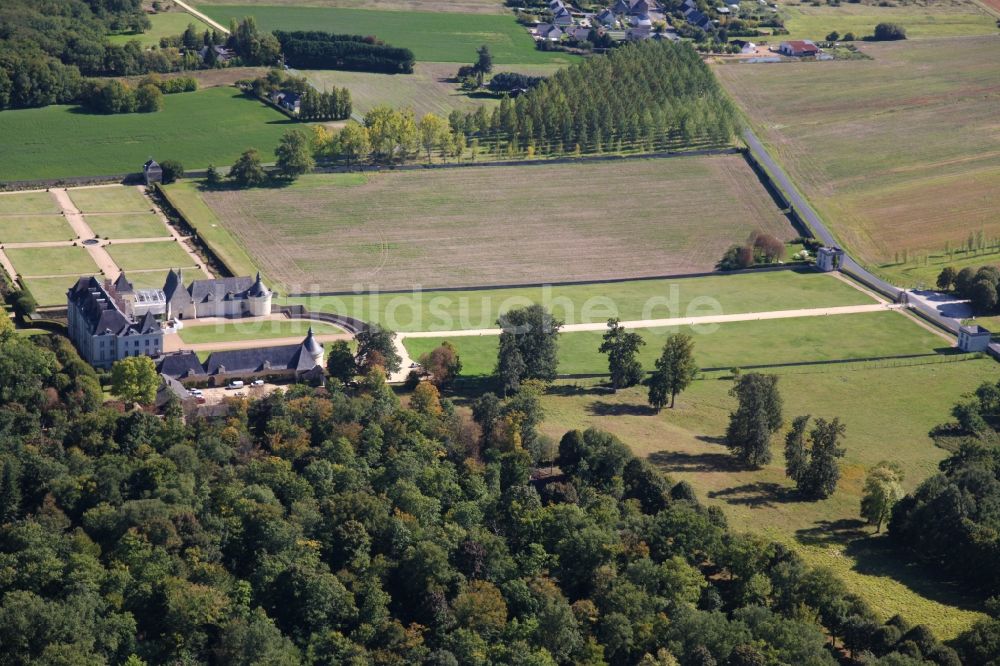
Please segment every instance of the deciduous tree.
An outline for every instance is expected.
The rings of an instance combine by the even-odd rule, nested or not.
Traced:
[[[159,384],[159,378],[153,360],[147,356],[142,355],[120,359],[112,367],[111,379],[112,387],[112,393],[127,403],[137,403],[141,405],[149,405],[154,401]]]
[[[862,517],[879,532],[883,523],[890,519],[894,505],[905,496],[901,483],[904,477],[902,468],[896,463],[882,461],[869,470],[863,488],[860,511]]]
[[[685,334],[673,334],[668,337],[660,357],[656,361],[654,370],[648,381],[648,400],[650,405],[659,411],[666,405],[669,396],[670,408],[674,407],[676,395],[686,389],[694,379],[698,371],[693,354],[694,342],[692,336]]]
[[[267,175],[263,167],[259,152],[255,149],[249,149],[244,152],[233,166],[229,170],[229,178],[241,187],[254,187],[262,185],[267,181]]]
[[[310,171],[314,168],[315,162],[312,155],[310,139],[304,132],[292,129],[285,132],[275,150],[276,162],[277,169],[281,175],[289,179],[293,179]]]
[[[778,376],[756,373],[748,373],[740,376],[729,393],[738,399],[737,411],[731,412],[726,434],[726,444],[744,463],[752,467],[759,468],[769,463],[771,459],[770,441],[773,433],[780,427],[782,420],[782,400],[777,388]]]
[[[607,323],[608,329],[603,336],[603,341],[599,348],[599,352],[608,356],[608,361],[612,387],[616,391],[620,388],[625,388],[636,385],[642,380],[643,372],[641,364],[637,357],[639,348],[645,345],[645,340],[637,333],[628,331],[621,326],[618,318],[610,318]]]

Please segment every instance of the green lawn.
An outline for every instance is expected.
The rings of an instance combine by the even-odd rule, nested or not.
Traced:
[[[144,33],[128,33],[112,35],[107,39],[113,44],[124,44],[132,40],[138,40],[143,47],[158,46],[161,38],[175,36],[183,34],[189,24],[194,24],[199,35],[210,27],[194,16],[185,12],[178,11],[176,12],[162,12],[149,16],[152,27]]]
[[[0,215],[60,213],[61,209],[53,196],[47,192],[25,192],[23,193],[0,193]]]
[[[86,215],[86,221],[98,237],[115,239],[128,238],[153,238],[170,236],[170,232],[160,217],[153,213],[141,213],[129,214],[92,214]]]
[[[108,187],[69,188],[68,193],[75,206],[84,214],[103,213],[139,212],[149,212],[152,208],[152,203],[141,194],[137,188],[130,186],[112,186]]]
[[[884,539],[870,539],[871,529],[858,524],[858,507],[865,471],[885,458],[902,464],[906,474],[904,485],[908,491],[933,472],[946,452],[934,446],[927,433],[933,426],[948,421],[954,399],[985,381],[996,380],[996,362],[985,359],[894,368],[859,369],[855,366],[822,366],[803,374],[780,373],[779,388],[784,400],[785,424],[800,414],[840,418],[847,425],[841,483],[832,498],[818,502],[801,502],[790,492],[791,484],[784,474],[781,432],[773,440],[774,461],[760,471],[748,470],[733,464],[726,448],[720,444],[734,401],[727,393],[733,383],[717,377],[694,382],[678,399],[676,408],[654,414],[645,408],[646,391],[640,387],[612,394],[588,381],[561,381],[542,399],[546,417],[542,430],[555,438],[572,428],[599,427],[611,431],[676,479],[690,481],[701,500],[721,507],[736,530],[755,531],[793,546],[812,564],[832,567],[854,592],[865,598],[885,619],[898,612],[913,623],[928,623],[940,638],[951,638],[980,617],[976,600],[935,579],[933,573],[900,561],[884,550]]]
[[[299,320],[248,320],[201,326],[187,326],[178,333],[184,343],[190,344],[252,340],[263,340],[306,335],[310,325],[317,335],[343,333],[342,329],[325,323]]]
[[[468,63],[474,61],[476,49],[485,44],[489,46],[495,65],[518,64],[569,63],[573,57],[563,53],[549,53],[536,50],[532,39],[524,28],[517,24],[512,14],[501,15],[384,11],[345,8],[209,5],[199,5],[199,9],[224,25],[232,19],[252,15],[260,28],[267,30],[317,30],[375,36],[393,46],[410,48],[420,61]]]
[[[61,275],[72,276],[97,273],[97,267],[87,251],[81,246],[66,246],[64,247],[36,248],[4,249],[5,252],[19,274],[25,276],[32,276]]]
[[[835,7],[824,5],[816,8],[803,3],[796,7],[782,6],[782,12],[785,17],[785,25],[790,34],[781,36],[779,40],[800,39],[824,39],[826,35],[835,30],[842,35],[852,31],[858,39],[873,34],[875,26],[882,22],[898,23],[906,29],[908,39],[996,34],[997,30],[995,19],[972,3],[963,4],[954,10],[939,7],[935,8],[907,6],[881,7],[869,5],[844,3]]]
[[[870,297],[833,276],[806,270],[711,276],[663,280],[643,280],[530,288],[373,294],[352,296],[288,298],[290,303],[301,303],[313,310],[346,314],[399,331],[424,331],[493,328],[500,312],[534,303],[541,303],[556,317],[568,324],[600,322],[616,316],[623,320],[654,319],[866,304],[875,302]]]
[[[77,275],[51,278],[25,278],[21,281],[31,293],[39,307],[66,306],[66,292],[76,281]],[[93,272],[93,266],[89,271]]]
[[[278,112],[229,88],[219,87],[188,93],[169,95],[164,98],[164,108],[161,112],[112,115],[89,114],[70,106],[52,106],[36,109],[3,111],[0,117],[0,180],[31,179],[110,175],[136,172],[151,155],[160,160],[175,159],[190,168],[230,164],[248,147],[257,147],[267,160],[285,129],[299,125]]]
[[[640,359],[645,369],[651,370],[668,334],[680,331],[694,335],[697,364],[702,368],[713,369],[925,354],[930,355],[949,346],[946,341],[922,328],[903,315],[893,312],[875,312],[832,316],[738,322],[712,326],[642,329],[637,330],[647,343],[640,351]],[[559,336],[559,373],[563,375],[608,374],[607,357],[597,352],[602,340],[601,332],[571,332]],[[494,336],[451,337],[462,359],[462,376],[480,376],[492,374],[496,359],[498,338]],[[404,344],[413,359],[437,346],[443,340],[436,338],[405,338]]]
[[[204,202],[199,194],[198,185],[192,181],[180,181],[161,188],[167,199],[181,214],[195,230],[199,237],[226,266],[233,275],[252,275],[259,270],[245,250],[218,220],[214,213]]]
[[[61,215],[4,215],[0,216],[0,243],[40,242],[45,241],[65,241],[74,239],[76,235],[72,228]]]
[[[174,241],[118,244],[113,243],[106,246],[108,253],[123,271],[137,271],[157,269],[186,268],[194,265],[191,257]]]

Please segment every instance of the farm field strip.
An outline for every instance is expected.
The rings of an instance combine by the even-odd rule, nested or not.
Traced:
[[[418,61],[468,63],[474,60],[477,48],[484,44],[490,47],[495,65],[524,64],[569,63],[576,57],[563,53],[538,51],[525,28],[517,23],[513,15],[465,14],[440,11],[428,12],[386,11],[346,8],[251,5],[225,5],[203,4],[198,8],[225,26],[231,20],[253,15],[263,30],[314,30],[375,36],[393,46],[410,48]]]
[[[875,26],[882,22],[896,23],[905,26],[908,39],[990,35],[997,32],[995,19],[980,7],[970,2],[953,5],[937,4],[924,7],[904,6],[883,7],[872,5],[844,3],[835,7],[827,5],[816,7],[801,2],[795,6],[779,5],[789,34],[774,38],[782,41],[802,39],[822,40],[833,30],[843,35],[852,31],[858,39],[873,34]]]
[[[436,12],[486,14],[508,14],[510,10],[499,0],[212,0],[212,5],[239,5],[249,7],[260,6],[274,6],[344,8],[375,10],[417,12]]]
[[[651,369],[669,333],[684,332],[694,336],[696,357],[699,367],[720,369],[738,367],[827,362],[887,357],[932,355],[950,350],[941,338],[917,325],[907,317],[897,312],[869,312],[835,316],[735,322],[715,325],[636,329],[646,342],[639,355],[645,369]],[[449,338],[441,335],[434,337],[404,337],[402,342],[411,359],[417,359],[447,339],[455,345],[463,363],[463,376],[486,376],[492,374],[496,359],[498,337],[494,335]],[[608,373],[606,357],[598,352],[603,335],[599,332],[570,332],[559,335],[559,370],[560,375],[604,375]]]
[[[202,192],[202,198],[266,273],[292,293],[332,292],[457,287],[645,277],[711,271],[725,249],[757,230],[788,240],[797,235],[741,157],[729,155],[591,163],[306,176],[284,189]]]
[[[159,160],[176,159],[190,169],[204,167],[211,163],[222,165],[231,164],[246,148],[255,147],[266,155],[272,152],[284,130],[298,125],[275,110],[230,88],[213,88],[164,96],[164,108],[160,112],[110,115],[91,114],[69,106],[52,106],[35,109],[11,110],[0,113],[0,152],[5,158],[0,164],[0,180],[53,179],[76,176],[102,176],[137,172],[152,154]]]
[[[992,214],[1000,205],[1000,136],[995,131],[995,109],[1000,102],[1000,44],[995,37],[960,38],[865,44],[861,47],[874,60],[772,65],[728,65],[715,68],[721,80],[746,111],[759,134],[840,239],[860,259],[905,285],[926,279],[931,270],[919,271],[919,265],[942,256],[947,245],[958,250],[971,232],[982,232],[988,240],[1000,235],[1000,219]]]

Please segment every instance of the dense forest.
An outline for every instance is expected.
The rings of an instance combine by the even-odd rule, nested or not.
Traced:
[[[833,664],[848,653],[878,664],[958,664],[956,653],[935,640],[930,629],[895,618],[884,624],[829,571],[809,568],[786,547],[729,531],[720,510],[701,506],[685,483],[674,484],[607,432],[571,430],[557,445],[535,431],[542,417],[536,381],[525,382],[514,396],[481,401],[472,419],[425,382],[415,388],[405,409],[373,361],[353,390],[334,380],[325,390],[298,385],[255,402],[235,398],[213,417],[185,416],[177,403],[166,403],[163,416],[103,401],[98,378],[62,338],[21,338],[0,318],[0,645],[0,664],[591,664],[700,665]]]
[[[287,32],[275,31],[275,35],[281,44],[283,54],[287,63],[293,67],[304,69],[333,69],[397,74],[413,73],[414,54],[409,49],[393,47],[373,38],[355,35],[341,35],[315,31],[303,32]]]
[[[628,150],[663,150],[694,145],[726,145],[735,134],[739,124],[734,107],[717,82],[713,74],[689,44],[649,41],[616,49],[603,57],[590,58],[559,71],[529,91],[513,100],[505,99],[491,116],[483,108],[465,117],[462,129],[482,144],[513,152],[527,151],[542,154],[579,151],[583,153]]]

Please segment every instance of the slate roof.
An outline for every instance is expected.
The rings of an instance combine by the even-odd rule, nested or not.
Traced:
[[[270,369],[304,371],[310,370],[316,365],[312,357],[302,344],[213,352],[205,362],[205,372],[210,375],[221,372],[228,373],[257,372]]]
[[[168,403],[172,396],[181,401],[187,400],[191,398],[186,389],[178,380],[166,375],[161,374],[161,383],[158,389],[154,403],[158,409]]]
[[[192,299],[197,303],[222,300],[230,296],[239,296],[247,292],[254,283],[253,279],[249,277],[228,277],[193,281],[188,288],[188,292]]]
[[[102,334],[129,335],[150,333],[160,329],[160,323],[148,314],[138,324],[121,311],[112,296],[94,276],[80,278],[67,292],[68,303],[80,310],[86,322],[89,334]]]
[[[127,294],[133,292],[133,287],[132,283],[128,281],[124,272],[122,272],[114,282],[113,284],[115,291],[119,294]]]
[[[158,370],[161,374],[180,379],[187,377],[200,376],[205,374],[204,369],[195,353],[190,351],[183,351],[165,355],[160,362]]]

